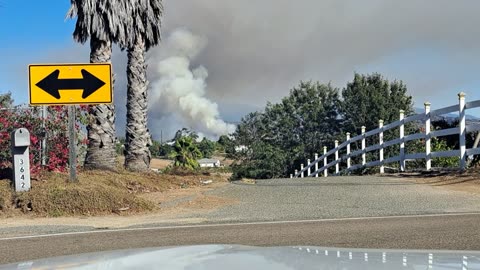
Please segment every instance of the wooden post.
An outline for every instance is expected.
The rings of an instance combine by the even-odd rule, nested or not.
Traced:
[[[307,173],[307,177],[310,177],[311,171],[311,166],[310,168],[311,161],[309,158],[307,161],[307,168],[308,166]]]
[[[325,166],[324,173],[324,177],[328,177],[328,169],[326,167],[328,164],[327,155],[326,157],[327,151],[327,147],[325,146],[323,147],[324,153],[324,168]]]
[[[362,166],[365,166],[366,164],[366,153],[364,152],[366,147],[366,141],[365,137],[366,127],[364,126],[361,127],[362,137],[361,145],[362,147]]]
[[[400,119],[401,123],[400,128],[400,141],[401,139],[400,148],[400,169],[403,173],[406,169],[405,158],[405,144],[403,140],[404,138],[404,122],[405,112],[404,110],[400,110]]]
[[[466,94],[462,92],[458,94],[459,98],[459,126],[460,130],[459,133],[460,155],[460,169],[465,171],[466,167],[466,126],[465,105],[465,98]]]
[[[350,133],[346,133],[347,147],[346,145],[347,157],[347,171],[349,171],[351,166],[351,157],[349,156],[351,152],[350,143],[350,135],[351,135]]]
[[[304,178],[304,164],[301,164],[301,178]]]
[[[298,175],[297,177],[298,173],[298,170],[295,170],[295,177],[298,178]]]
[[[319,154],[315,153],[315,163],[316,161],[315,166],[315,177],[318,178],[318,168],[319,170],[318,165],[319,167],[318,155]]]
[[[431,118],[430,113],[431,103],[427,102],[423,105],[425,105],[425,144],[426,164],[426,169],[427,171],[431,170],[431,141],[430,134]]]
[[[379,152],[379,160],[381,163],[380,170],[380,174],[384,174],[385,172],[385,168],[383,164],[384,156],[384,150],[383,145],[384,141],[383,136],[383,128],[384,122],[383,120],[379,120],[379,127],[381,130],[379,134],[379,143],[380,147]]]
[[[290,174],[290,178],[293,178],[293,174]]]
[[[337,140],[335,140],[335,157],[336,163],[335,167],[337,169],[335,170],[337,175],[339,172],[339,165],[340,167],[339,160],[339,149],[338,151],[339,141]]]

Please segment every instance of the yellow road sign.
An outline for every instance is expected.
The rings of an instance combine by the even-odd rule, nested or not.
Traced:
[[[112,103],[112,87],[111,64],[105,64],[37,64],[29,65],[29,85],[30,105],[63,105],[86,104],[105,104]]]

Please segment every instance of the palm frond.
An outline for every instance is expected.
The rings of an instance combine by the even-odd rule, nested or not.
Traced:
[[[129,36],[127,41],[128,47],[133,47],[133,46],[138,38],[142,38],[145,44],[147,50],[152,47],[158,45],[161,40],[161,34],[162,18],[164,10],[163,7],[162,0],[131,0],[130,3],[131,3],[129,12],[131,15],[128,25],[130,26]]]
[[[74,38],[77,42],[84,43],[92,36],[104,41],[111,41],[118,44],[121,47],[125,47],[128,34],[128,16],[129,6],[132,1],[124,0],[71,0],[71,6],[66,16],[68,18],[77,18],[76,26],[73,35]]]

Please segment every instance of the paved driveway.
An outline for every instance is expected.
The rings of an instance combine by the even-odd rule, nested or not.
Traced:
[[[336,177],[311,179],[282,179],[257,181],[256,185],[244,184],[232,184],[208,193],[212,195],[237,200],[239,203],[220,208],[207,214],[190,215],[186,217],[200,217],[215,221],[224,221],[228,222],[241,221],[298,220],[333,218],[431,214],[473,212],[480,212],[480,195],[458,191],[454,191],[445,187],[435,187],[424,184],[417,184],[408,179],[400,178],[365,176],[367,177]]]

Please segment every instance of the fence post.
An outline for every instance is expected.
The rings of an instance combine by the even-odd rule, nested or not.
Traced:
[[[318,155],[319,154],[315,153],[315,163],[316,161],[315,166],[315,177],[318,178],[318,170],[319,168],[318,169],[319,164],[318,166],[319,162],[318,159]]]
[[[460,154],[460,169],[465,171],[466,167],[466,126],[465,105],[465,99],[466,93],[462,92],[458,94],[459,98],[459,124],[460,130],[459,134]]]
[[[304,178],[304,164],[301,164],[301,178]]]
[[[383,136],[383,128],[384,122],[383,120],[379,120],[379,127],[381,130],[379,134],[379,143],[380,147],[379,152],[379,161],[381,162],[380,171],[381,174],[384,174],[385,171],[383,163],[384,157],[384,150],[383,145],[384,141]]]
[[[293,178],[293,174],[290,174],[290,178]]]
[[[362,147],[362,166],[365,166],[366,164],[366,153],[364,152],[366,147],[366,141],[365,137],[366,127],[364,126],[361,127],[362,137],[361,145]]]
[[[310,168],[311,161],[309,158],[307,161],[307,168],[308,166],[307,173],[307,177],[309,177],[311,173],[311,166]]]
[[[400,119],[401,123],[400,128],[400,141],[401,139],[400,148],[400,169],[403,173],[406,169],[405,158],[405,152],[404,133],[404,122],[405,112],[404,110],[400,110]]]
[[[325,146],[323,147],[324,153],[324,177],[328,177],[328,169],[326,168],[328,164],[327,155],[326,157],[327,151],[327,147]]]
[[[298,173],[298,170],[295,170],[295,177],[298,178],[298,175],[297,177]]]
[[[339,172],[339,165],[340,167],[339,160],[339,149],[338,151],[339,141],[337,140],[335,140],[335,152],[336,168],[336,174],[340,173]]]
[[[430,113],[431,103],[427,102],[425,102],[425,129],[425,144],[426,164],[426,169],[427,171],[431,170],[431,143],[430,132],[431,118]]]
[[[347,157],[347,171],[349,171],[351,166],[351,159],[350,155],[351,151],[350,146],[350,135],[351,135],[350,133],[346,133],[347,147],[346,145]]]

